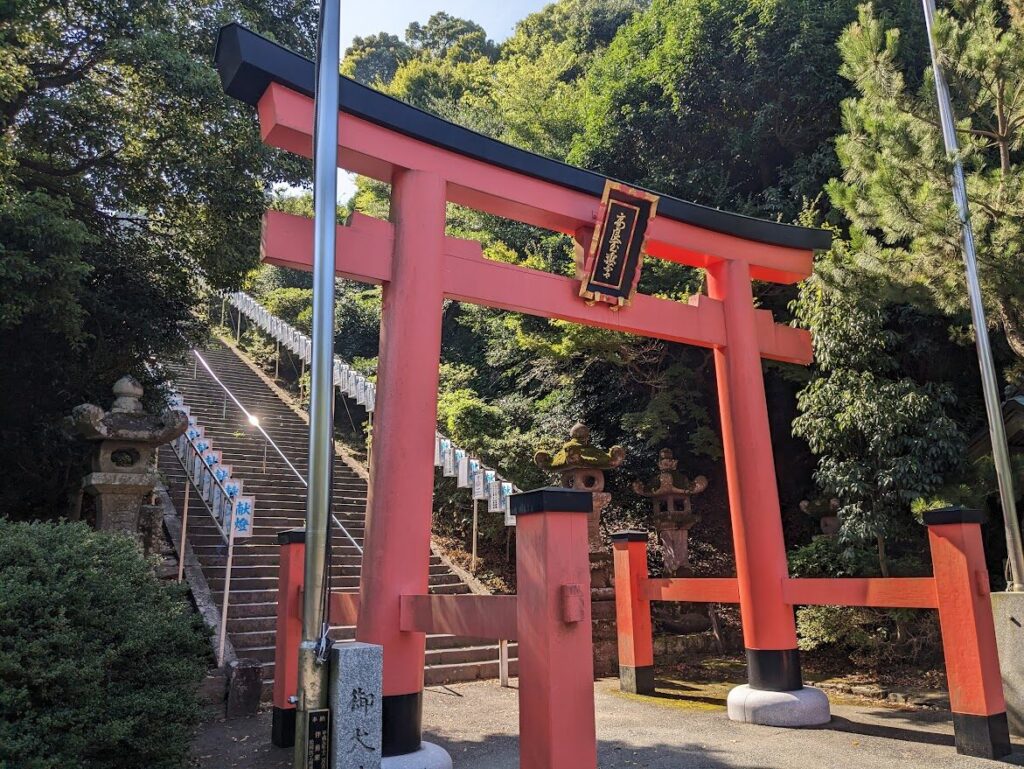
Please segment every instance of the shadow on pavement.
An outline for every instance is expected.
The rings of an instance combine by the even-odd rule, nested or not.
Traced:
[[[880,709],[864,713],[865,720],[854,720],[834,715],[829,724],[814,728],[888,739],[954,748],[955,740],[952,733],[934,731],[929,728],[939,724],[951,725],[951,715],[947,712],[907,711]],[[1012,742],[1014,753],[1000,760],[1003,763],[1024,767],[1024,741],[1014,738]],[[886,720],[891,723],[879,723]]]
[[[674,681],[668,681],[659,679],[655,681],[656,689],[655,693],[649,696],[654,699],[660,699],[685,702],[697,702],[716,706],[726,708],[726,698],[718,696],[709,696],[704,689]]]
[[[822,730],[828,730],[858,734],[864,736],[869,736],[934,745],[954,747],[954,735],[891,725],[851,720],[834,714],[830,723],[816,728]]]
[[[642,747],[616,740],[606,740],[598,739],[598,765],[603,769],[617,769],[621,767],[642,767],[650,769],[759,769],[758,767],[737,764],[734,756],[730,759],[716,757],[716,749],[693,743],[651,745]],[[519,763],[518,737],[505,734],[488,734],[473,740],[439,739],[427,736],[449,752],[457,769],[518,769]]]

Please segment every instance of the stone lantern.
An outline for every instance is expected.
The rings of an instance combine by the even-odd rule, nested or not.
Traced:
[[[614,673],[617,658],[614,591],[612,587],[612,555],[602,541],[600,533],[601,514],[611,501],[611,494],[604,491],[606,470],[621,466],[626,454],[621,446],[614,446],[606,452],[592,445],[589,428],[577,423],[570,432],[570,440],[553,456],[541,450],[535,454],[535,463],[544,472],[558,477],[562,487],[592,492],[592,511],[588,518],[588,542],[590,569],[592,632],[595,675],[610,675]]]
[[[91,462],[91,471],[83,480],[83,490],[96,498],[96,526],[97,530],[122,532],[140,538],[140,513],[144,500],[151,495],[158,480],[155,459],[155,448],[180,436],[187,428],[188,419],[183,411],[165,410],[158,417],[144,412],[140,400],[144,388],[133,378],[125,375],[113,385],[115,400],[109,412],[94,404],[83,404],[73,410],[71,419],[75,430],[88,441],[98,444]]]
[[[816,536],[823,536],[827,538],[834,538],[838,535],[840,524],[838,513],[840,505],[839,500],[835,498],[829,499],[820,498],[813,500],[804,500],[800,502],[799,507],[801,511],[810,517],[818,519],[820,529],[822,534]]]
[[[671,577],[680,577],[692,574],[688,558],[688,531],[702,519],[692,512],[691,497],[704,491],[709,483],[706,477],[698,476],[692,481],[677,469],[678,463],[671,449],[665,448],[659,452],[658,474],[646,484],[641,481],[634,481],[633,488],[638,494],[651,498],[656,528],[663,546],[665,567]]]
[[[578,422],[570,432],[570,440],[552,457],[548,452],[540,451],[535,454],[535,463],[544,472],[558,476],[563,487],[593,492],[594,510],[589,519],[588,526],[589,544],[591,553],[604,551],[600,535],[600,514],[610,502],[612,496],[604,490],[604,471],[621,465],[626,455],[621,446],[614,446],[607,452],[592,445],[589,428]]]

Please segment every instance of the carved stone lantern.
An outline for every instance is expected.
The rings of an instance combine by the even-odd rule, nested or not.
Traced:
[[[659,452],[658,467],[659,473],[646,484],[639,480],[634,482],[633,487],[638,494],[651,498],[656,528],[663,546],[665,567],[670,576],[677,577],[687,576],[692,573],[688,558],[688,531],[702,519],[692,511],[691,497],[704,491],[709,483],[705,476],[697,476],[693,481],[677,470],[678,462],[670,449],[664,448]]]
[[[835,538],[839,532],[840,524],[838,513],[840,505],[839,500],[835,498],[829,499],[820,498],[813,500],[802,500],[799,505],[801,511],[810,517],[818,519],[822,536],[829,538]]]
[[[535,454],[535,463],[544,472],[558,476],[563,487],[593,492],[594,510],[588,521],[589,546],[592,553],[604,551],[600,535],[600,514],[610,502],[612,496],[604,490],[604,471],[621,465],[626,455],[621,446],[614,446],[607,452],[591,444],[590,429],[578,422],[570,432],[570,440],[552,457],[548,452],[540,451]]]
[[[113,385],[115,400],[109,412],[94,404],[83,404],[73,410],[71,419],[75,430],[87,440],[97,444],[91,463],[91,471],[83,480],[83,490],[96,498],[96,526],[97,530],[122,532],[138,538],[140,533],[140,511],[146,498],[151,495],[158,480],[155,461],[155,448],[180,436],[187,428],[188,419],[183,411],[165,410],[158,417],[144,412],[140,399],[143,393],[143,387],[132,377],[124,376]]]

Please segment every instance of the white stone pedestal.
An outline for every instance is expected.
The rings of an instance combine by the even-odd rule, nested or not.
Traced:
[[[730,690],[727,699],[727,712],[730,720],[746,723],[784,727],[801,727],[821,725],[829,722],[831,717],[828,699],[822,690],[812,687],[805,687],[797,691],[778,692],[752,689],[747,685],[742,685]]]
[[[384,758],[381,763],[381,769],[452,769],[453,765],[451,757],[444,749],[432,743],[426,742],[421,742],[420,749],[416,752],[403,755]]]

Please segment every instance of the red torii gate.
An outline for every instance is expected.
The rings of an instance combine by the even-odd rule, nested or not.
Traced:
[[[663,197],[648,230],[646,254],[708,270],[708,296],[694,296],[688,304],[640,294],[618,312],[580,301],[578,280],[485,259],[479,243],[445,236],[446,204],[451,202],[570,235],[584,249],[589,246],[606,178],[505,145],[342,79],[338,161],[343,168],[392,184],[390,222],[357,214],[337,232],[337,274],[344,277],[383,285],[378,391],[356,638],[384,646],[384,754],[404,754],[419,748],[425,631],[447,624],[462,611],[479,613],[467,603],[447,602],[443,622],[425,598],[427,591],[442,301],[447,298],[714,349],[736,563],[735,593],[740,605],[751,688],[768,691],[800,691],[802,682],[760,358],[806,364],[812,359],[809,333],[774,322],[770,312],[753,307],[752,279],[791,284],[810,275],[814,251],[829,247],[829,233],[749,218]],[[236,24],[222,29],[215,58],[227,93],[258,107],[262,137],[268,144],[308,157],[312,154],[314,64]],[[271,263],[309,271],[312,265],[312,221],[272,211],[265,218],[263,258]],[[623,679],[644,682],[652,662],[623,659]],[[984,719],[1005,718],[1001,689],[985,699]],[[285,667],[278,659],[282,696],[275,696],[275,711],[288,709]],[[708,581],[709,595],[722,592],[718,581]]]

